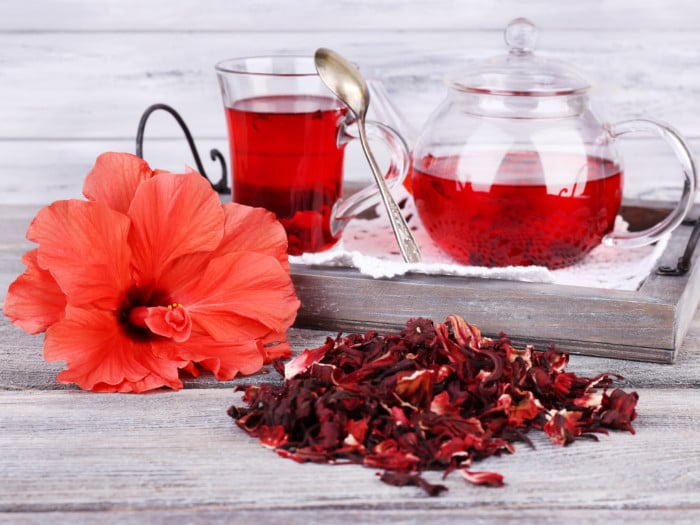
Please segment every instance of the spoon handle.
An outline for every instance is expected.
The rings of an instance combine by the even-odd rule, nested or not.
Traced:
[[[359,132],[360,143],[370,165],[371,170],[378,186],[381,197],[384,204],[401,253],[405,262],[412,263],[418,263],[422,262],[422,256],[415,240],[403,216],[399,207],[391,195],[389,188],[373,155],[369,146],[366,134],[364,118],[357,118],[357,124]]]

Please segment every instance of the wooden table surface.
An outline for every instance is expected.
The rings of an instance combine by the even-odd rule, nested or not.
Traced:
[[[505,475],[505,488],[484,488],[466,484],[456,473],[445,480],[450,491],[436,498],[429,497],[416,488],[397,488],[380,483],[372,468],[303,464],[280,458],[241,431],[226,414],[227,407],[239,400],[233,384],[272,379],[272,373],[221,384],[206,378],[189,381],[181,392],[166,391],[140,395],[94,394],[56,383],[55,376],[62,364],[42,361],[42,337],[29,337],[2,317],[0,326],[0,522],[5,523],[279,523],[461,523],[470,522],[526,523],[641,522],[700,523],[700,316],[696,315],[675,364],[665,365],[573,356],[568,369],[584,376],[606,371],[623,374],[622,388],[640,393],[635,435],[616,431],[596,442],[581,439],[568,447],[555,447],[540,433],[531,433],[536,450],[518,443],[516,454],[477,463],[474,470],[495,470]],[[0,297],[3,301],[8,284],[24,270],[19,257],[31,246],[23,237],[35,207],[0,205]],[[291,338],[295,351],[319,345],[331,332],[292,329]],[[427,478],[438,482],[440,474],[432,471]]]

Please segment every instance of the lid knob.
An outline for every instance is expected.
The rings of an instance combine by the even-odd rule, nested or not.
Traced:
[[[509,48],[509,53],[517,55],[523,55],[531,53],[534,49],[537,37],[537,29],[534,23],[526,18],[521,17],[513,20],[507,25],[504,34],[505,41]]]
[[[508,23],[503,36],[510,51],[480,62],[469,70],[467,74],[456,74],[450,78],[450,86],[459,91],[465,91],[474,93],[513,96],[529,95],[534,96],[559,96],[585,92],[589,87],[589,82],[566,64],[557,60],[537,55],[534,50],[538,32],[534,23],[525,18],[517,18]]]

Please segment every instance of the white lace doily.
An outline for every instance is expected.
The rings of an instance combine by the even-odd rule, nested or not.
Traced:
[[[451,260],[430,238],[421,223],[412,201],[405,190],[394,191],[397,200],[405,199],[406,203],[403,210],[423,256],[423,262],[419,264],[405,263],[400,254],[394,235],[383,207],[377,206],[378,217],[371,219],[355,219],[348,224],[338,244],[328,251],[291,257],[289,262],[311,265],[349,267],[358,269],[361,273],[374,278],[389,278],[411,272],[436,275],[451,275],[582,286],[586,287],[625,290],[636,290],[651,272],[668,243],[668,237],[651,246],[627,249],[598,246],[581,261],[567,268],[552,270],[540,266],[491,268],[461,265]],[[628,225],[619,216],[614,227],[618,231],[625,231]]]

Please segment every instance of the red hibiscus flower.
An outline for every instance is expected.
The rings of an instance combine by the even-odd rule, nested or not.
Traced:
[[[50,361],[65,361],[66,367],[57,380],[95,391],[141,392],[160,387],[181,388],[179,369],[197,374],[196,364],[213,372],[220,381],[254,372],[272,358],[291,355],[285,333],[294,320],[299,305],[289,273],[286,236],[282,227],[267,210],[230,203],[222,205],[206,180],[196,172],[177,174],[152,170],[144,160],[130,154],[107,153],[100,156],[84,182],[86,200],[58,201],[40,211],[31,223],[26,237],[39,245],[22,258],[27,270],[11,284],[4,305],[4,314],[31,335],[45,331],[44,358]]]

